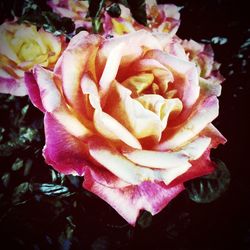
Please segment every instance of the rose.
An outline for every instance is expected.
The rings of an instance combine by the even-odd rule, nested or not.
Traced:
[[[0,93],[7,93],[19,96],[26,95],[27,91],[24,82],[24,72],[30,70],[34,65],[38,64],[47,67],[53,67],[61,52],[62,46],[62,39],[56,37],[40,28],[39,32],[34,25],[18,24],[11,22],[5,22],[0,27]]]
[[[112,38],[108,38],[83,32],[73,37],[52,72],[37,65],[32,73],[26,73],[25,80],[29,95],[34,105],[45,113],[44,121],[46,142],[43,153],[47,163],[62,173],[84,175],[83,187],[101,197],[133,226],[141,209],[145,209],[154,215],[160,211],[180,192],[184,189],[183,182],[192,178],[209,173],[215,168],[209,157],[210,150],[226,140],[211,123],[218,116],[218,102],[217,95],[219,86],[207,78],[205,84],[199,84],[199,72],[182,45],[182,40],[175,38],[159,39],[159,36],[145,30],[140,30],[129,34]]]
[[[147,29],[151,31],[158,32],[164,32],[169,33],[172,37],[176,32],[180,23],[180,17],[179,8],[172,4],[167,4],[157,5],[156,1],[147,0],[145,1],[146,7],[146,11],[147,15],[148,25]],[[138,23],[132,16],[130,12],[129,8],[127,8],[123,5],[119,4],[120,10],[121,8],[121,13],[119,17],[111,17],[108,12],[104,12],[103,25],[105,35],[111,35],[113,36],[125,34],[141,29],[145,29],[145,27]]]
[[[76,29],[77,28],[81,27],[89,31],[91,30],[91,19],[87,17],[88,13],[88,9],[89,5],[88,6],[88,1],[68,0],[49,0],[48,5],[52,8],[54,12],[58,14],[62,17],[66,17],[70,18],[74,21]]]

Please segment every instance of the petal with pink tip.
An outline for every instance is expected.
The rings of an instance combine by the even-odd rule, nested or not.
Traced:
[[[142,175],[142,170],[137,166],[128,160],[117,151],[102,140],[95,140],[93,139],[88,142],[90,155],[99,163],[109,170],[112,173],[121,179],[129,183],[134,184],[139,184],[142,180],[143,176]],[[147,172],[147,169],[144,171]]]
[[[17,96],[22,96],[27,95],[27,90],[23,81],[24,81],[23,78],[16,79],[12,77],[11,76],[7,78],[8,77],[1,77],[2,73],[0,76],[0,93],[9,94]],[[1,72],[1,68],[0,70]]]
[[[199,159],[192,161],[191,160],[192,167],[191,167],[182,175],[181,175],[174,180],[171,184],[176,185],[195,178],[209,174],[214,171],[215,167],[215,165],[210,159],[210,149],[208,148]]]
[[[94,193],[109,204],[130,224],[134,226],[141,210],[147,210],[153,215],[158,213],[175,197],[182,191],[185,189],[182,184],[174,186],[167,186],[162,183],[155,183],[146,181],[141,183],[140,185],[133,186],[129,186],[124,188],[116,189],[107,187],[102,185],[97,182],[92,178],[86,178],[83,184],[84,188]]]
[[[36,65],[33,70],[35,79],[36,79],[40,94],[42,102],[44,109],[48,112],[52,112],[59,108],[62,103],[62,97],[58,89],[57,88],[53,78],[54,78],[54,74],[50,71],[45,69],[38,65]]]
[[[65,128],[52,114],[46,112],[44,120],[46,143],[43,152],[45,158],[47,163],[52,166],[57,170],[65,174],[72,174],[83,175],[86,166],[90,166],[92,165],[88,160],[88,150],[87,146],[84,141],[74,136],[68,132]]]
[[[25,84],[28,91],[28,94],[30,99],[34,106],[41,110],[43,112],[45,112],[46,111],[43,106],[40,94],[40,91],[37,83],[34,77],[33,73],[29,72],[25,72]]]

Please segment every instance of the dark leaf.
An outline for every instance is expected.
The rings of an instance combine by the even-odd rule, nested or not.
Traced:
[[[59,243],[61,247],[60,249],[65,250],[70,250],[71,248],[73,236],[74,231],[75,227],[76,227],[72,221],[72,216],[68,216],[67,218],[66,216],[67,223],[65,229],[60,235],[58,239]]]
[[[147,25],[147,18],[146,7],[145,0],[127,0],[130,10],[133,16],[137,22],[145,26]]]
[[[31,23],[35,25],[39,28],[43,27],[46,31],[53,33],[55,35],[66,35],[66,36],[70,34],[74,31],[75,27],[74,23],[70,18],[64,17],[60,17],[59,15],[48,10],[48,8],[40,7],[41,5],[36,4],[36,2],[31,0],[27,0],[23,9],[23,13],[22,15],[18,20],[19,23],[27,22]]]
[[[89,0],[89,16],[92,18],[96,18],[100,16],[101,11],[104,6],[105,0]]]
[[[9,183],[10,179],[10,174],[8,173],[4,173],[1,177],[2,182],[4,187],[7,187]]]
[[[60,185],[53,184],[47,183],[39,184],[41,183],[32,183],[34,184],[30,184],[29,187],[30,191],[34,193],[35,194],[42,194],[48,196],[61,196],[63,197],[71,195],[67,187]]]
[[[24,182],[20,184],[15,188],[15,189],[12,195],[12,201],[14,204],[22,202],[24,202],[23,197],[23,195],[27,193],[29,189],[28,186],[29,188],[29,184],[28,182]]]
[[[19,158],[18,157],[14,163],[13,162],[12,169],[13,171],[17,171],[23,167],[24,163],[25,162],[21,159]]]
[[[147,212],[148,211],[143,211],[143,212],[139,219],[138,218],[138,222],[137,222],[140,227],[144,229],[149,227],[152,223],[152,217],[151,213]]]
[[[110,16],[113,17],[119,17],[121,14],[121,9],[119,5],[120,4],[114,3],[113,4],[107,7],[107,11]]]
[[[89,15],[92,19],[92,28],[94,33],[98,33],[100,31],[101,27],[101,21],[100,17],[101,11],[104,6],[105,0],[89,0]]]
[[[208,175],[191,181],[186,183],[185,185],[190,199],[198,203],[208,203],[213,201],[220,197],[227,189],[229,187],[230,179],[230,174],[226,166],[222,161],[218,160],[217,161],[217,167],[213,173]]]

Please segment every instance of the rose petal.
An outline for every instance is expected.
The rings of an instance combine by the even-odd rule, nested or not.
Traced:
[[[182,110],[182,105],[181,101],[177,98],[169,99],[165,99],[161,96],[160,95],[146,94],[148,95],[143,95],[136,99],[137,100],[144,106],[144,108],[148,109],[155,113],[160,118],[161,124],[161,128],[160,132],[162,132],[167,127],[167,123],[170,116],[177,116]]]
[[[215,96],[211,96],[201,103],[198,107],[196,111],[192,114],[190,118],[178,127],[172,129],[171,133],[170,132],[168,133],[173,135],[172,136],[168,138],[163,140],[160,144],[155,147],[156,149],[161,150],[174,149],[174,148],[182,146],[198,134],[212,121],[217,117],[218,113],[219,106],[218,105],[218,100]]]
[[[54,76],[53,72],[50,71],[45,69],[38,65],[36,65],[33,70],[35,79],[36,79],[39,89],[42,102],[44,109],[49,112],[52,112],[59,108],[62,103],[62,98],[60,93],[56,86],[55,82],[54,81]]]
[[[27,95],[27,90],[24,83],[24,79],[22,78],[16,79],[5,72],[2,72],[2,69],[0,69],[0,93],[7,94],[9,94],[17,96],[22,96]]]
[[[44,107],[41,99],[40,92],[38,85],[34,77],[33,73],[29,72],[25,72],[25,84],[28,91],[28,94],[30,99],[34,106],[41,110],[43,112],[45,112],[46,111]]]
[[[180,166],[190,166],[187,155],[181,152],[163,152],[148,150],[134,150],[130,149],[132,150],[125,150],[123,153],[124,156],[134,163],[140,165],[147,167],[161,169],[177,168]]]
[[[171,85],[173,89],[178,90],[179,97],[183,103],[185,108],[189,108],[195,103],[199,96],[200,89],[199,84],[198,73],[194,63],[189,62],[158,50],[150,50],[145,54],[144,58],[154,59],[157,60],[166,67],[170,69],[174,76],[175,82]]]
[[[154,170],[137,165],[130,161],[125,157],[121,154],[114,148],[103,141],[91,138],[89,141],[89,147],[90,155],[99,163],[107,169],[112,173],[124,181],[134,185],[137,185],[142,182],[147,180],[154,181],[162,181],[166,184],[168,184],[177,177],[182,174],[186,172],[191,165],[189,163],[179,166],[174,167],[176,168],[170,168],[166,170]]]
[[[48,164],[53,166],[56,170],[65,174],[72,174],[83,175],[86,166],[91,166],[91,164],[88,160],[89,156],[87,144],[82,140],[77,138],[68,132],[65,128],[53,115],[49,113],[45,113],[44,123],[45,129],[45,139],[46,143],[43,152],[45,159]]]
[[[113,87],[109,94],[105,108],[105,111],[126,127],[136,138],[144,138],[150,136],[154,136],[158,141],[161,135],[161,120],[156,114],[149,110],[144,108],[142,104],[138,101],[130,97],[131,91],[124,87],[120,84],[114,81]]]
[[[181,175],[178,177],[172,182],[171,183],[172,185],[176,185],[187,181],[195,178],[209,174],[214,171],[215,167],[215,165],[210,159],[210,149],[207,149],[199,159],[192,161],[191,160],[192,167],[191,167],[182,175]]]
[[[191,142],[184,147],[177,151],[171,152],[172,151],[166,152],[162,152],[149,150],[127,149],[124,150],[123,155],[127,157],[131,161],[136,164],[141,165],[146,167],[162,169],[176,168],[184,166],[191,166],[188,161],[193,160],[200,158],[202,154],[203,154],[210,144],[212,138],[204,137],[200,137]]]
[[[104,142],[106,141],[96,140],[93,139],[88,142],[90,155],[99,163],[109,170],[111,172],[121,179],[129,183],[133,184],[137,184],[141,182],[141,178],[140,174],[141,170],[140,167],[137,166],[128,160],[123,156],[116,151],[116,150]],[[147,169],[144,171],[148,171]]]
[[[127,144],[128,145],[135,148],[141,148],[140,142],[121,124],[111,116],[108,114],[99,110],[95,110],[94,115],[94,123],[95,127],[99,133],[108,138],[112,140],[120,140]]]
[[[104,200],[109,204],[129,223],[134,226],[141,210],[145,210],[149,211],[153,215],[154,215],[161,211],[166,205],[184,189],[183,185],[167,186],[162,183],[154,183],[146,181],[137,186],[131,186],[123,188],[117,189],[107,187],[100,184],[91,178],[86,178],[83,184],[83,187],[93,193],[94,193]]]
[[[108,55],[104,70],[103,71],[101,78],[99,82],[103,96],[109,89],[110,85],[115,78],[119,67],[122,55],[122,50],[124,49],[125,45],[125,43],[118,43],[116,47],[114,47],[109,55]]]
[[[62,57],[56,64],[54,72],[59,75],[61,72],[62,76],[62,85],[65,97],[66,97],[67,101],[76,112],[82,113],[82,107],[84,104],[82,100],[82,92],[80,87],[80,83],[83,73],[88,70],[88,63],[91,57],[95,57],[96,49],[99,45],[100,40],[100,36],[90,35],[86,32],[81,32],[74,36],[71,40],[67,48],[63,53]]]
[[[120,44],[127,44],[123,48],[121,56],[122,57],[121,62],[121,66],[125,66],[132,62],[142,54],[143,48],[144,47],[152,49],[162,49],[160,44],[158,40],[152,35],[152,33],[145,30],[139,30],[139,31],[110,39],[105,42],[99,52],[99,61],[101,65],[104,65],[107,59],[112,52],[113,48],[117,47]]]

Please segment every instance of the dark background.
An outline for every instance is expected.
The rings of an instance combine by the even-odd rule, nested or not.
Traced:
[[[249,128],[250,75],[249,71],[250,47],[250,16],[247,1],[214,0],[208,1],[189,1],[171,1],[176,5],[185,7],[181,10],[181,25],[177,33],[181,39],[192,39],[199,42],[211,43],[215,53],[215,59],[222,64],[221,72],[226,79],[223,83],[223,90],[220,98],[220,114],[213,124],[224,134],[228,140],[227,144],[216,149],[213,156],[222,160],[230,171],[231,179],[229,188],[215,201],[204,204],[191,201],[186,190],[175,199],[161,212],[153,217],[146,213],[142,214],[135,228],[130,226],[110,207],[101,200],[81,188],[81,178],[61,176],[45,165],[41,153],[43,142],[42,114],[30,105],[26,114],[24,109],[29,102],[27,97],[21,98],[13,98],[1,95],[1,116],[0,127],[2,134],[2,139],[0,166],[1,181],[0,188],[0,249],[61,249],[65,250],[72,249],[177,249],[185,250],[200,249],[250,249],[250,171],[248,146]],[[14,139],[19,137],[23,136],[21,142]],[[21,160],[18,168],[17,158]],[[17,112],[25,114],[17,116]],[[27,132],[30,126],[33,130]],[[161,3],[168,1],[157,1]]]

